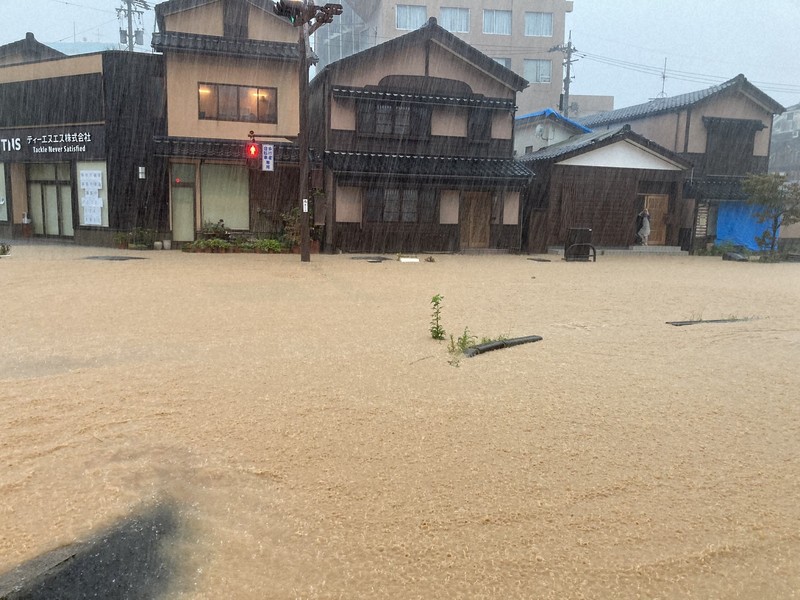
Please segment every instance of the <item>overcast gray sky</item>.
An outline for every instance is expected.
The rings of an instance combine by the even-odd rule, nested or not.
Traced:
[[[567,28],[578,51],[572,71],[571,94],[615,95],[615,108],[644,102],[662,93],[669,96],[706,88],[741,73],[785,107],[800,102],[800,0],[683,0],[574,0],[574,10],[567,18]],[[0,45],[19,40],[30,30],[43,43],[81,41],[118,43],[120,23],[116,10],[123,4],[118,0],[0,0],[0,15],[4,19],[0,32]],[[142,21],[147,49],[154,24],[154,11],[145,11]],[[665,59],[667,79],[662,80]],[[159,3],[148,0],[150,6]]]

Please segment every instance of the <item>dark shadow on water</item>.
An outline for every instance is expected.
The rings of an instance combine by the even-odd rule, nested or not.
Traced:
[[[135,599],[153,599],[162,596],[167,590],[171,574],[175,572],[175,566],[169,552],[169,541],[179,528],[175,507],[168,503],[154,506],[131,516],[86,540],[45,553],[0,576],[0,600],[24,600]]]

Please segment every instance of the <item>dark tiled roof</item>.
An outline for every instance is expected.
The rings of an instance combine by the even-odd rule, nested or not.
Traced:
[[[297,43],[268,41],[234,38],[168,31],[153,33],[152,46],[157,51],[174,51],[244,57],[260,57],[273,59],[294,61],[299,60],[300,55]]]
[[[155,145],[155,154],[159,156],[196,158],[235,159],[244,159],[246,141],[169,137],[157,137],[154,139]],[[275,144],[275,162],[299,163],[299,147],[293,144],[287,143],[265,142]]]
[[[20,63],[41,61],[46,59],[66,57],[66,55],[59,51],[37,41],[32,33],[28,32],[24,39],[0,46],[0,57],[6,57],[16,55],[20,57]]]
[[[613,129],[597,131],[571,137],[564,141],[518,157],[517,160],[529,164],[566,158],[584,153],[623,140],[629,140],[661,156],[665,159],[687,168],[692,165],[683,158],[667,149],[644,137],[632,131],[629,125],[623,125]]]
[[[622,131],[630,131],[630,127],[621,126],[611,130],[605,130],[573,136],[561,142],[544,147],[534,152],[528,153],[516,158],[522,162],[536,162],[550,160],[556,158],[591,147],[600,147],[601,143],[619,136]]]
[[[588,127],[593,128],[603,125],[628,122],[664,113],[675,112],[698,103],[728,90],[739,89],[761,104],[767,109],[776,114],[783,112],[784,108],[749,82],[741,73],[734,78],[725,82],[706,89],[670,97],[654,99],[646,103],[588,116],[577,121]]]
[[[399,102],[404,101],[419,103],[455,106],[470,106],[514,110],[515,103],[511,100],[496,98],[487,98],[482,96],[474,97],[441,96],[433,95],[394,92],[382,90],[375,90],[342,86],[333,86],[332,91],[332,96],[342,98],[364,98],[378,100]]]
[[[700,198],[704,200],[727,200],[738,201],[745,200],[749,197],[742,188],[743,177],[705,176],[685,182],[684,196],[688,198]]]
[[[363,61],[378,63],[384,55],[400,51],[404,48],[422,45],[427,41],[432,40],[464,59],[516,91],[521,91],[528,86],[529,82],[504,66],[438,25],[435,18],[431,17],[425,25],[416,30],[383,43],[341,59],[330,64],[321,71],[319,79],[324,79],[329,71],[341,68],[355,68]]]
[[[327,151],[325,155],[325,164],[337,172],[358,175],[398,177],[408,177],[444,182],[457,181],[472,184],[482,184],[515,183],[523,186],[534,175],[527,167],[512,159],[445,157],[414,155],[398,155]]]

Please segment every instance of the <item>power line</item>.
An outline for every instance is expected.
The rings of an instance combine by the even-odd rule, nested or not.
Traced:
[[[642,64],[585,52],[581,52],[576,54],[581,58],[609,66],[646,74],[664,76],[669,79],[714,85],[729,80],[730,76],[726,77],[665,68]],[[800,94],[800,85],[787,84],[770,82],[752,81],[752,83],[764,91]]]
[[[78,31],[70,35],[60,39],[57,39],[56,42],[64,42],[69,40],[76,36],[95,31],[113,22],[117,22],[119,20],[115,18],[92,26],[92,27]],[[110,43],[115,43],[113,42],[107,42]]]
[[[49,0],[52,2],[65,5],[89,10],[93,10],[99,12],[108,13],[112,11],[108,10],[95,7],[68,1],[64,0]]]

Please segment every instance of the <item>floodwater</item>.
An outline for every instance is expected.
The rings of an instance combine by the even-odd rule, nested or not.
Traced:
[[[0,575],[63,546],[92,538],[139,511],[170,506],[172,526],[161,543],[164,598],[794,598],[800,589],[800,264],[733,263],[710,257],[598,257],[598,263],[539,262],[524,256],[435,256],[433,263],[369,262],[346,255],[318,256],[303,264],[297,255],[212,255],[28,245],[0,260],[2,353],[0,363]],[[478,337],[541,335],[544,340],[452,362],[445,343],[430,338],[431,296],[442,293],[442,326],[457,337],[467,329]],[[667,321],[729,319],[736,321],[673,327]],[[84,260],[97,255],[145,257],[129,261]]]

